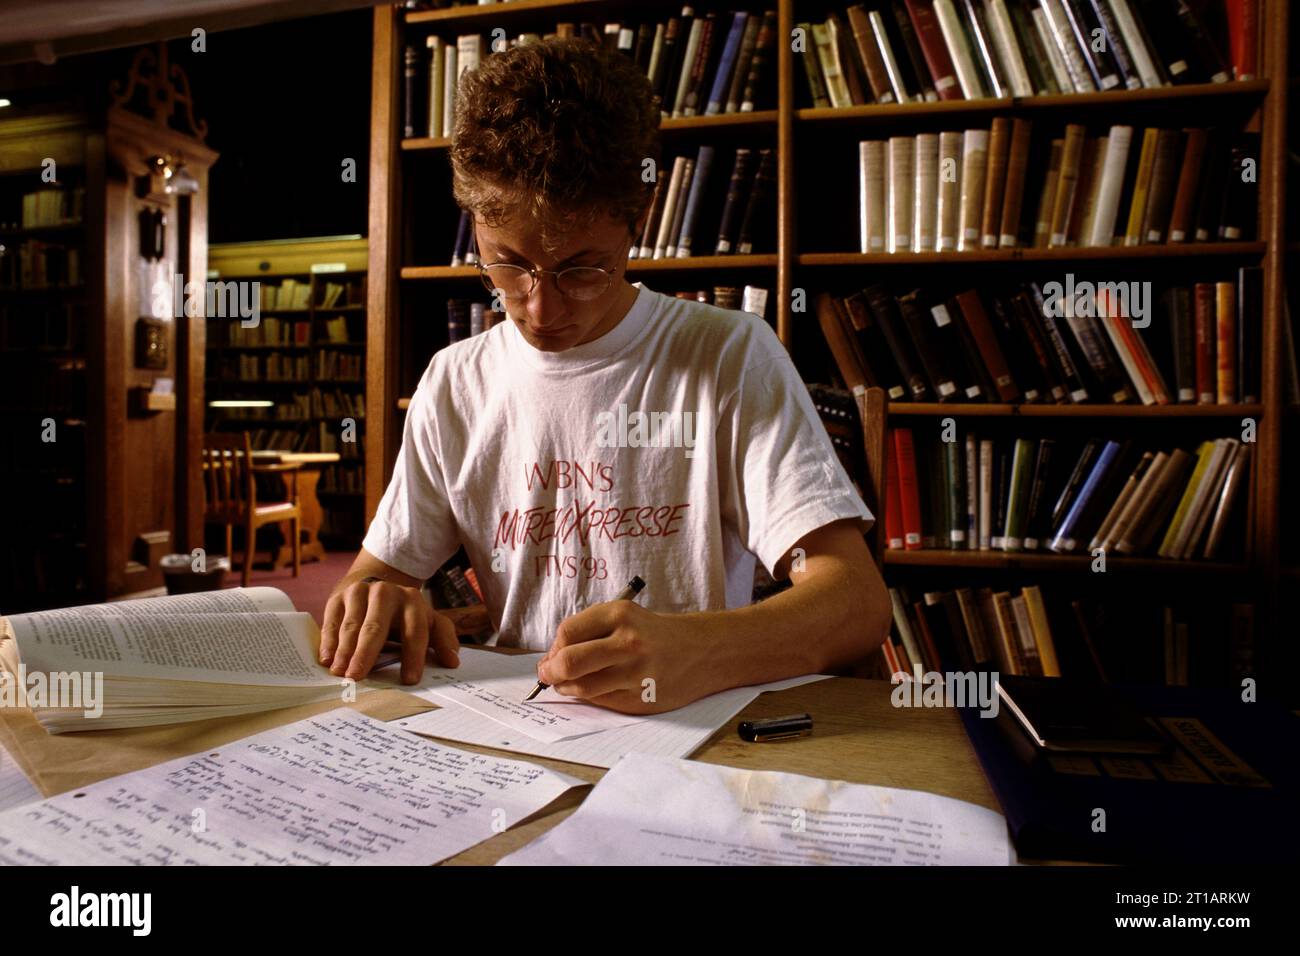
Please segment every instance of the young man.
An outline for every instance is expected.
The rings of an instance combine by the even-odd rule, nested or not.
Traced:
[[[462,545],[474,565],[500,644],[546,651],[537,674],[559,692],[627,713],[665,712],[719,690],[851,665],[881,645],[891,620],[887,594],[861,534],[873,519],[839,464],[789,356],[769,327],[755,316],[664,295],[625,280],[628,253],[648,217],[659,162],[658,111],[648,80],[629,59],[578,40],[553,40],[496,53],[461,80],[451,155],[456,202],[473,213],[484,281],[510,320],[435,354],[412,397],[396,467],[357,559],[329,598],[322,627],[322,662],[339,676],[365,677],[390,633],[402,635],[402,681],[417,681],[430,646],[443,667],[458,664],[455,628],[424,601],[418,587]],[[750,604],[755,558],[793,587],[758,604]],[[647,583],[637,602],[610,600],[636,575]]]

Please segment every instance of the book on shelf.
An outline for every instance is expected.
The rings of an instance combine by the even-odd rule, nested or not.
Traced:
[[[895,514],[900,524],[887,532],[888,548],[911,550],[946,549],[1095,556],[1100,552],[1124,556],[1150,555],[1171,560],[1221,560],[1241,549],[1228,543],[1229,533],[1243,524],[1254,444],[1230,436],[1202,441],[1193,451],[1156,440],[1084,438],[1082,444],[1054,438],[990,437],[967,428],[964,440],[943,441],[941,436],[920,439],[913,428],[895,426],[886,444],[887,474],[898,478],[887,483],[886,515]],[[937,485],[928,469],[945,477]]]
[[[804,105],[827,108],[962,99],[1098,92],[1253,79],[1258,73],[1261,18],[1259,0],[1215,0],[1196,4],[1183,0],[892,0],[827,11],[825,20],[799,20],[803,43],[796,46]]]
[[[989,127],[858,142],[860,253],[894,253],[1023,248],[1103,247],[1254,239],[1256,229],[1256,197],[1250,192],[1259,156],[1259,133],[1209,129],[1137,128],[1115,124],[1092,136],[1083,124],[1066,124],[1061,137],[1035,143],[1030,120],[996,116]]]

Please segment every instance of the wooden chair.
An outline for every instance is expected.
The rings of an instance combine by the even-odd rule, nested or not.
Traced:
[[[205,433],[202,454],[205,497],[204,524],[225,524],[226,554],[232,558],[232,526],[237,523],[244,527],[246,540],[241,586],[248,587],[255,550],[256,530],[263,525],[288,520],[292,529],[293,577],[299,576],[300,552],[300,513],[296,481],[297,465],[254,465],[248,433]],[[288,472],[296,476],[291,486],[292,500],[258,503],[255,473]]]

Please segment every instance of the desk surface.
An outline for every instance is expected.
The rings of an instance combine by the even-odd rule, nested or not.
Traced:
[[[847,781],[927,791],[1001,811],[955,711],[943,708],[895,708],[890,701],[891,685],[883,681],[833,678],[760,696],[713,735],[691,759],[749,769],[772,770]],[[97,731],[53,736],[46,733],[27,710],[0,709],[0,738],[48,796],[190,753],[196,753],[331,709],[337,704],[323,703],[265,713],[160,727]],[[445,861],[450,864],[487,865],[530,842],[570,815],[591,790],[574,788],[520,824]],[[740,720],[807,711],[815,718],[813,736],[760,744],[742,742],[735,730]],[[399,690],[363,693],[351,707],[383,721],[412,716],[436,706]],[[603,769],[449,741],[450,746],[535,762],[594,783],[607,771]]]

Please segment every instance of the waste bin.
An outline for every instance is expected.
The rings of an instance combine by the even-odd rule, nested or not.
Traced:
[[[205,570],[201,572],[194,571],[192,557],[187,554],[169,554],[160,559],[168,594],[171,595],[223,589],[225,576],[230,568],[229,558],[225,556],[211,556],[206,559]]]

